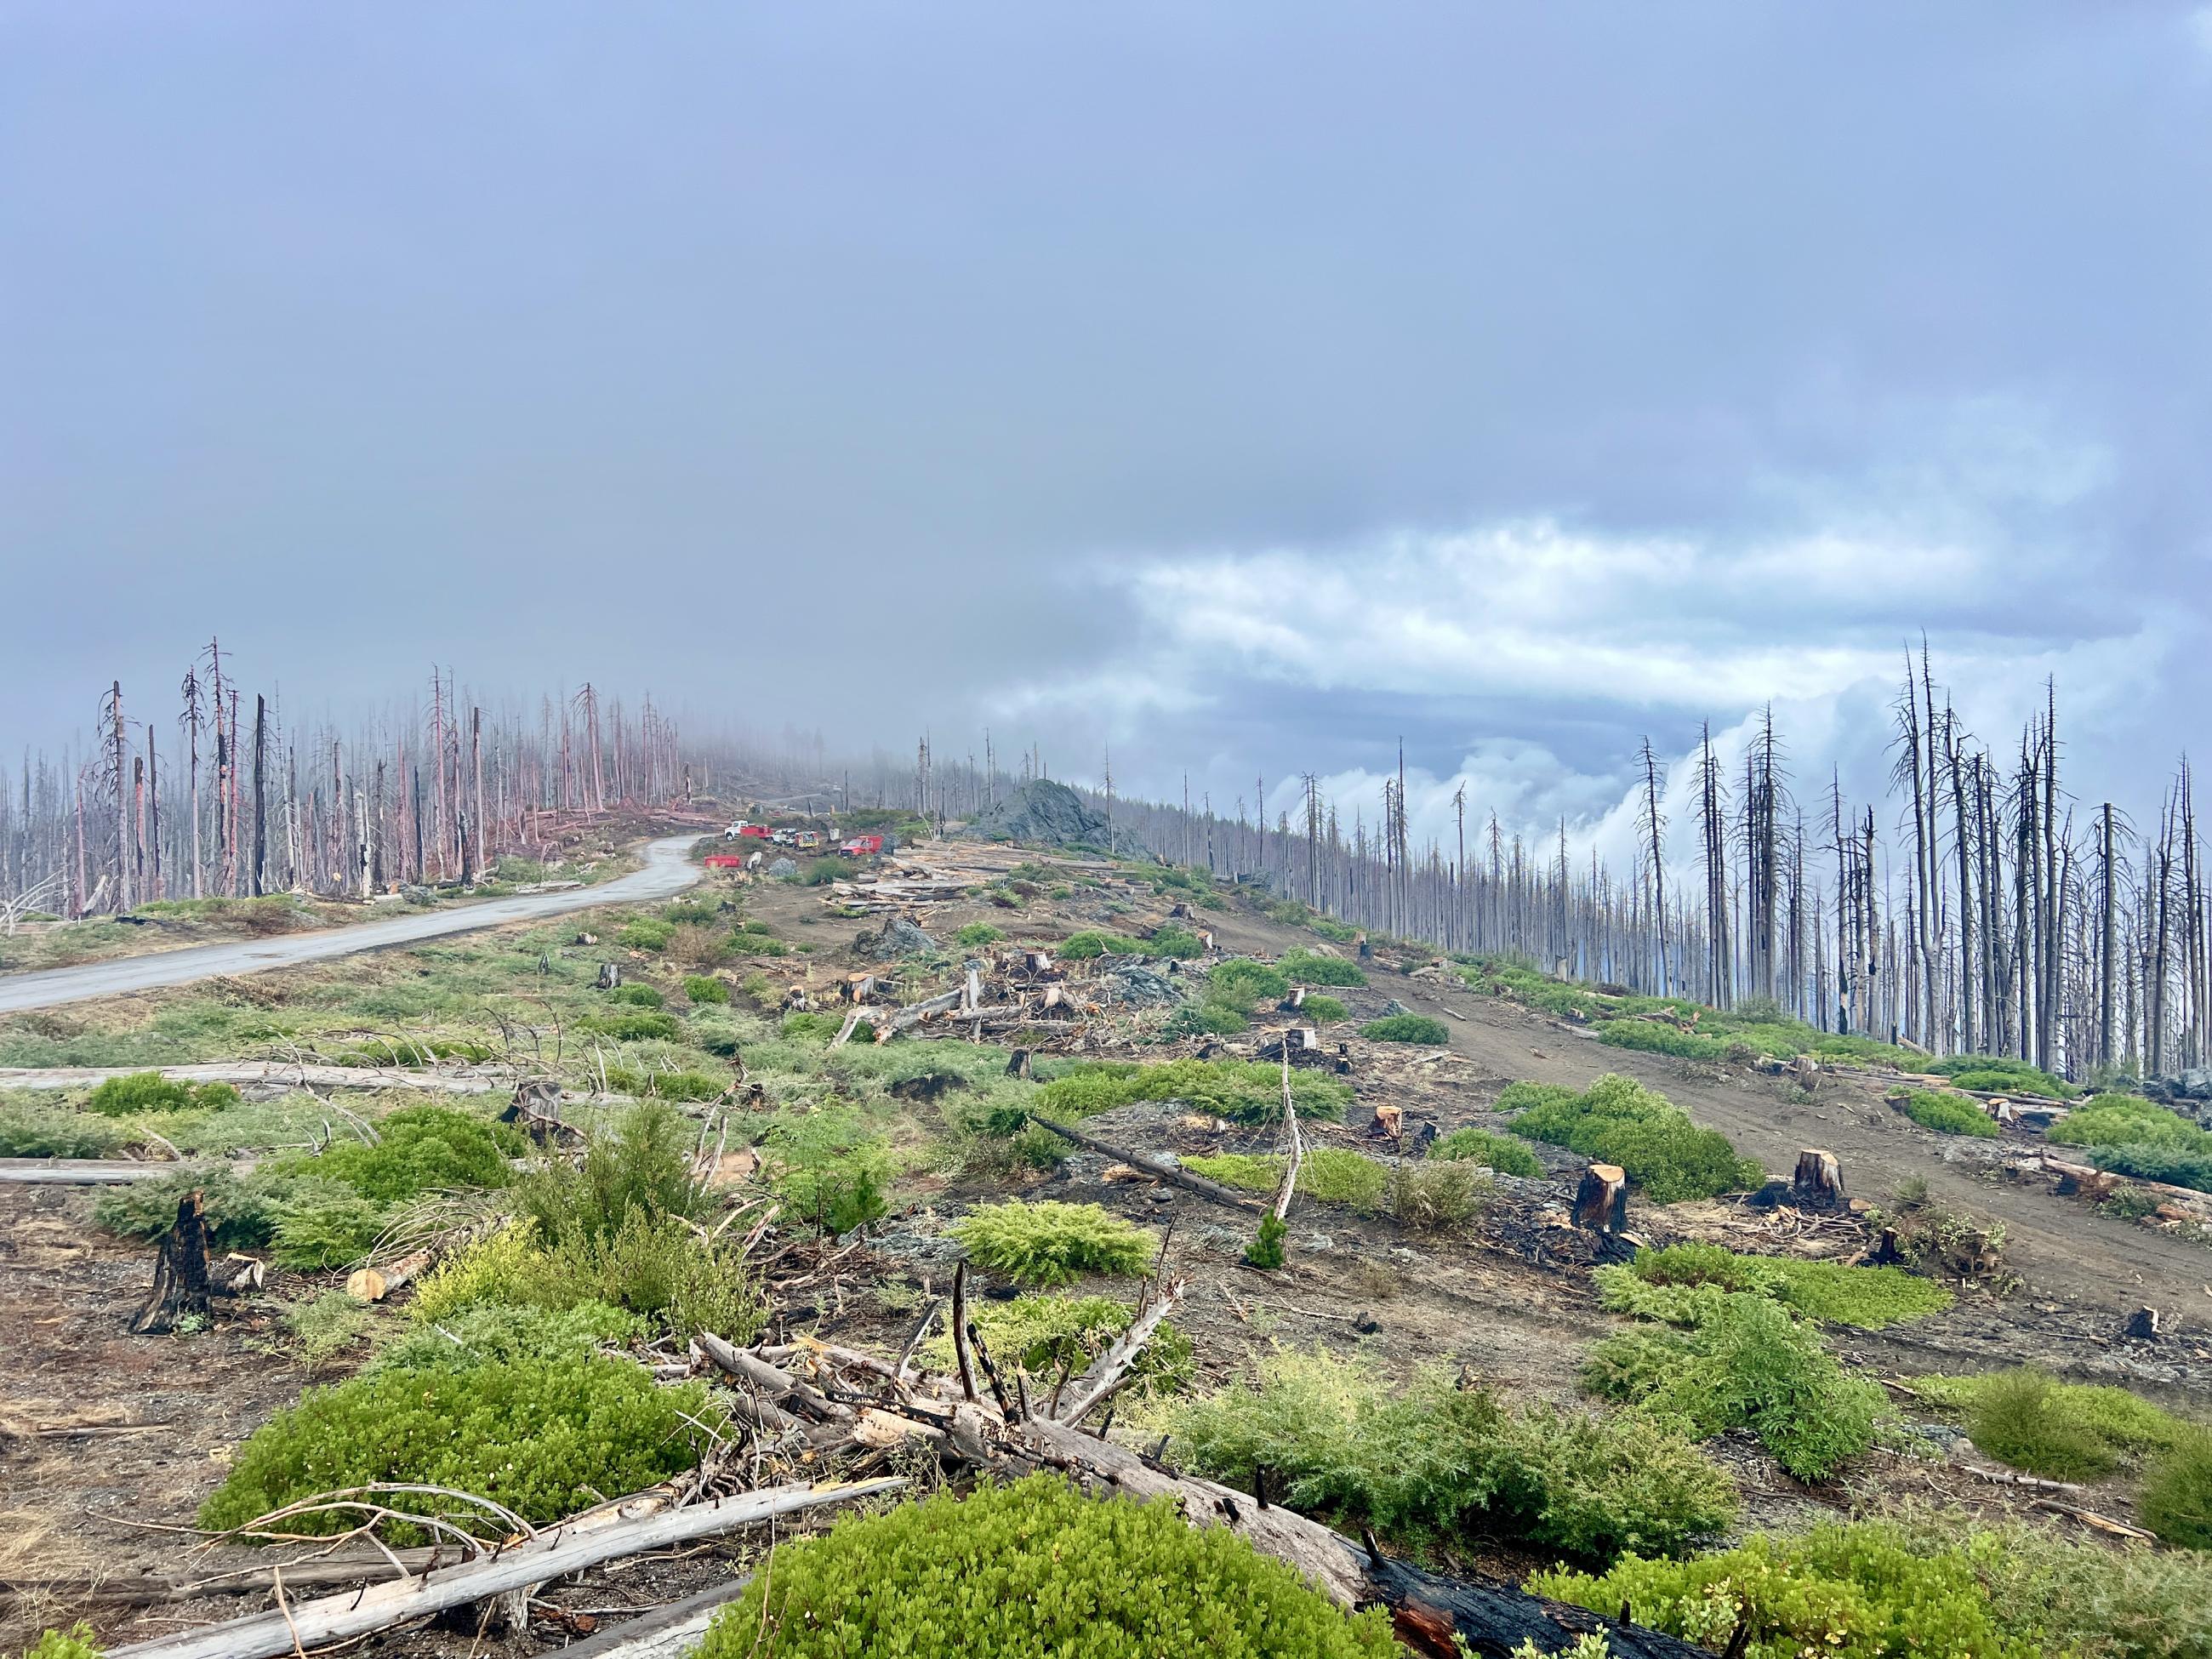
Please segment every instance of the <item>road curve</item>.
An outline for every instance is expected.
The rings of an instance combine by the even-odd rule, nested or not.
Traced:
[[[696,883],[702,872],[686,857],[696,836],[657,839],[646,846],[642,869],[592,887],[489,900],[448,910],[417,912],[356,926],[274,938],[199,946],[0,977],[0,1014],[176,985],[216,975],[240,975],[617,903],[654,901],[670,896]]]

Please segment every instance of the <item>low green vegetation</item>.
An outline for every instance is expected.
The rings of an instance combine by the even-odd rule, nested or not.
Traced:
[[[624,948],[644,952],[658,952],[666,948],[675,936],[677,923],[657,918],[640,917],[627,922],[615,935],[616,942]]]
[[[1336,998],[1317,994],[1308,995],[1297,1011],[1299,1017],[1317,1025],[1340,1023],[1350,1017],[1346,1004]]]
[[[1036,1111],[1048,1117],[1087,1116],[1135,1102],[1179,1100],[1237,1122],[1261,1123],[1280,1120],[1283,1087],[1280,1068],[1257,1062],[1184,1060],[1146,1066],[1120,1062],[1092,1062],[1073,1069],[1042,1086],[1036,1100]],[[1291,1072],[1292,1100],[1300,1116],[1339,1121],[1353,1096],[1351,1085],[1338,1078],[1311,1070]]]
[[[1225,1528],[1192,1528],[1168,1504],[1087,1497],[1053,1475],[1037,1474],[1006,1487],[983,1486],[963,1500],[947,1492],[872,1516],[846,1516],[822,1537],[781,1546],[749,1588],[711,1626],[697,1659],[853,1659],[856,1655],[966,1655],[970,1659],[1152,1659],[1163,1655],[1208,1655],[1210,1659],[1391,1659],[1400,1651],[1385,1613],[1344,1613],[1287,1565],[1260,1553]]]
[[[1360,1036],[1372,1041],[1435,1046],[1448,1043],[1450,1030],[1443,1021],[1429,1016],[1406,1013],[1389,1016],[1370,1021],[1361,1027]]]
[[[1463,1127],[1440,1137],[1430,1148],[1431,1159],[1473,1162],[1502,1174],[1530,1179],[1541,1178],[1544,1168],[1532,1152],[1518,1141],[1478,1128]]]
[[[52,1628],[46,1630],[39,1640],[25,1651],[24,1659],[101,1659],[102,1650],[96,1643],[94,1628],[82,1620],[65,1632]]]
[[[2138,1515],[2143,1524],[2166,1543],[2193,1550],[2212,1552],[2212,1431],[2194,1427],[2151,1463],[2138,1502]]]
[[[1009,1201],[977,1206],[951,1230],[978,1267],[1031,1285],[1051,1289],[1087,1273],[1133,1275],[1149,1267],[1158,1248],[1158,1236],[1112,1215],[1096,1204]]]
[[[1871,1446],[1876,1420],[1887,1409],[1880,1386],[1844,1374],[1813,1330],[1766,1295],[1709,1291],[1689,1333],[1632,1331],[1606,1340],[1595,1346],[1583,1379],[1589,1390],[1703,1437],[1739,1427],[1753,1431],[1785,1470],[1802,1480],[1823,1480]]]
[[[1926,1091],[1914,1091],[1905,1097],[1900,1109],[1913,1121],[1936,1133],[1993,1139],[2000,1134],[1999,1125],[1969,1098]]]
[[[1765,1181],[1764,1172],[1753,1162],[1738,1157],[1725,1135],[1698,1128],[1665,1097],[1625,1077],[1607,1073],[1580,1094],[1557,1085],[1517,1083],[1502,1091],[1498,1109],[1518,1113],[1510,1126],[1516,1134],[1569,1147],[1588,1158],[1616,1164],[1656,1202],[1673,1203],[1755,1188]]]
[[[1278,1002],[1290,994],[1291,981],[1280,969],[1255,960],[1239,957],[1224,961],[1212,969],[1206,979],[1207,997],[1237,1006],[1249,1014],[1261,1002]]]
[[[2176,1449],[2195,1431],[2195,1426],[2155,1404],[2118,1387],[2063,1382],[2041,1369],[2027,1368],[1958,1376],[1929,1376],[1914,1380],[1913,1389],[1927,1404],[1960,1413],[1969,1437],[1981,1451],[2014,1468],[2052,1479],[2079,1481],[2100,1480],[2130,1461]]]
[[[982,949],[1003,941],[1006,936],[1003,930],[989,923],[978,921],[963,926],[954,935],[954,942],[964,949],[972,950]]]
[[[593,1357],[530,1357],[434,1371],[386,1367],[308,1394],[255,1432],[239,1450],[228,1477],[202,1508],[199,1524],[214,1531],[238,1528],[284,1505],[327,1492],[378,1482],[437,1486],[489,1498],[533,1523],[554,1522],[603,1499],[648,1487],[692,1465],[697,1440],[725,1419],[702,1386],[662,1387],[634,1362]],[[399,1511],[445,1514],[449,1522],[495,1538],[510,1529],[494,1516],[431,1493],[380,1493],[380,1501]],[[350,1511],[325,1510],[289,1516],[281,1531],[330,1534],[350,1529],[361,1517]],[[400,1522],[387,1528],[392,1542],[428,1541],[422,1528]]]
[[[116,1117],[192,1109],[209,1111],[222,1109],[240,1102],[240,1092],[226,1083],[185,1084],[151,1071],[105,1079],[91,1091],[83,1103],[87,1109],[104,1115]]]
[[[1602,1577],[1561,1570],[1534,1576],[1525,1588],[1616,1617],[1626,1605],[1637,1621],[1717,1650],[1747,1620],[1746,1659],[1804,1659],[1814,1654],[1863,1659],[1939,1655],[1960,1659],[2206,1659],[2212,1655],[2212,1556],[2083,1542],[2050,1526],[1984,1520],[1959,1512],[1917,1510],[1882,1519],[1825,1525],[1799,1536],[1753,1536],[1739,1547],[1680,1562],[1627,1558]]]
[[[710,975],[686,975],[682,981],[686,999],[695,1006],[725,1006],[731,1000],[728,985],[721,979]]]
[[[1109,1297],[1041,1293],[1023,1295],[1004,1303],[980,1300],[970,1304],[969,1315],[1000,1370],[1014,1365],[1043,1382],[1047,1392],[1063,1376],[1080,1374],[1127,1329],[1136,1310],[1131,1304]],[[1194,1367],[1193,1345],[1169,1320],[1162,1322],[1132,1370],[1138,1397],[1174,1392],[1188,1384]],[[941,1331],[922,1348],[924,1361],[939,1371],[949,1373],[955,1364],[951,1334]]]
[[[116,1156],[130,1144],[130,1134],[123,1126],[106,1118],[90,1115],[27,1093],[0,1097],[0,1158],[98,1158]]]
[[[804,1114],[784,1115],[771,1126],[763,1146],[770,1163],[770,1182],[791,1218],[839,1236],[881,1217],[896,1166],[888,1145],[852,1106],[836,1105]]]
[[[2053,1100],[2069,1100],[2081,1091],[2075,1086],[2020,1059],[1962,1054],[1922,1063],[1928,1073],[1948,1078],[1956,1087],[2010,1095],[2033,1095]]]
[[[1174,927],[1164,927],[1145,939],[1097,930],[1083,930],[1069,936],[1059,947],[1058,955],[1070,961],[1092,960],[1108,955],[1182,958],[1196,957],[1204,949],[1196,934]]]
[[[1389,1171],[1382,1164],[1347,1148],[1318,1148],[1308,1152],[1302,1160],[1297,1185],[1299,1195],[1372,1211],[1381,1206],[1388,1189]],[[1258,1192],[1273,1192],[1279,1186],[1285,1161],[1279,1157],[1237,1154],[1185,1157],[1181,1163],[1192,1172],[1225,1185]]]
[[[1607,1310],[1676,1324],[1694,1325],[1719,1298],[1738,1291],[1768,1296],[1807,1318],[1876,1330],[1932,1315],[1951,1306],[1954,1296],[1940,1285],[1893,1267],[1862,1267],[1826,1261],[1740,1255],[1715,1245],[1692,1243],[1640,1250],[1630,1264],[1599,1267],[1595,1274]]]
[[[1283,1500],[1346,1526],[1365,1526],[1407,1546],[1431,1547],[1495,1533],[1601,1560],[1626,1548],[1668,1553],[1723,1529],[1736,1514],[1735,1492],[1723,1474],[1675,1431],[1638,1413],[1603,1419],[1540,1406],[1512,1410],[1484,1390],[1458,1388],[1448,1374],[1427,1370],[1395,1391],[1370,1364],[1316,1351],[1279,1351],[1261,1359],[1256,1380],[1211,1396],[1167,1401],[1159,1418],[1171,1430],[1170,1455],[1199,1473],[1249,1487],[1261,1469]]]
[[[2092,1148],[2093,1161],[2100,1168],[2139,1178],[2212,1192],[2212,1133],[2176,1113],[2136,1096],[2103,1093],[2076,1107],[2048,1132],[2051,1141]]]
[[[1356,963],[1337,957],[1309,951],[1300,948],[1285,952],[1278,964],[1282,974],[1293,983],[1358,988],[1368,984],[1366,974]]]
[[[665,1005],[664,994],[653,987],[639,981],[626,981],[614,987],[604,994],[606,1002],[655,1010],[662,1008]]]

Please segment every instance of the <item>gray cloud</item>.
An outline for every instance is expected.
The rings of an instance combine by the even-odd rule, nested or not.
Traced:
[[[380,693],[434,659],[519,691],[591,673],[719,717],[819,722],[860,740],[999,725],[1079,771],[1110,738],[1127,782],[1370,767],[1401,731],[1440,777],[1472,753],[1553,754],[1596,806],[1643,725],[1672,746],[1768,695],[1798,698],[1814,726],[1925,624],[1997,729],[2044,671],[2081,705],[2084,767],[2144,790],[2200,700],[2207,525],[2210,54],[2201,9],[2153,4],[1737,8],[1127,7],[1093,15],[1001,6],[306,9],[245,3],[169,10],[47,3],[0,16],[0,526],[15,615],[0,732],[39,742],[81,720],[112,674],[167,686],[194,641],[221,628],[248,670],[320,699]],[[1553,570],[1556,605],[1467,578],[1450,554],[1537,527],[1598,561]],[[1294,659],[1241,637],[1274,614],[1304,642]]]

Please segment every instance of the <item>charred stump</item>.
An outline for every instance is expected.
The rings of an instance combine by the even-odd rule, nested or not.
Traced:
[[[595,989],[604,992],[617,988],[621,982],[621,969],[615,962],[608,961],[600,963],[595,982]]]
[[[162,1334],[173,1330],[179,1320],[188,1316],[204,1317],[210,1314],[211,1289],[209,1270],[209,1238],[202,1191],[195,1189],[179,1199],[176,1220],[160,1239],[153,1286],[149,1297],[133,1317],[129,1328],[133,1334]]]
[[[1803,1149],[1800,1152],[1792,1182],[1792,1200],[1798,1209],[1824,1213],[1844,1213],[1850,1207],[1838,1159],[1832,1152],[1818,1149]]]
[[[1573,1219],[1577,1228],[1609,1237],[1619,1236],[1626,1228],[1627,1190],[1625,1171],[1619,1166],[1594,1163],[1582,1176],[1575,1199]]]

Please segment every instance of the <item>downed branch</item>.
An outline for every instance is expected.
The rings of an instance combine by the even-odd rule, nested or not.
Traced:
[[[848,1485],[785,1486],[671,1510],[654,1506],[642,1516],[620,1517],[603,1525],[568,1524],[477,1560],[434,1575],[407,1577],[179,1634],[109,1650],[109,1659],[267,1659],[368,1635],[434,1613],[523,1589],[602,1563],[718,1534],[782,1516],[903,1488],[907,1480],[893,1477]]]
[[[1246,1195],[1188,1171],[1164,1156],[1116,1147],[1053,1120],[1032,1114],[1032,1121],[1041,1127],[1072,1142],[1151,1175],[1182,1187],[1211,1200],[1249,1212],[1261,1207]]]

